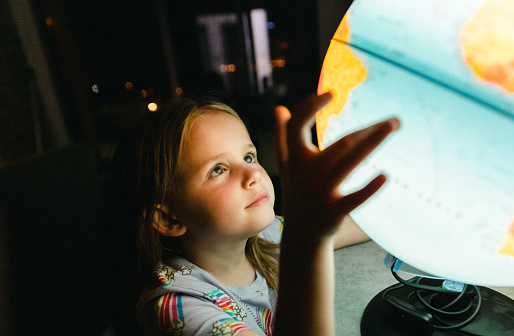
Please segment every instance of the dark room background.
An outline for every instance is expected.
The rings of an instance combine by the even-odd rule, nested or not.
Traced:
[[[350,0],[308,0],[294,1],[260,0],[197,1],[137,0],[84,1],[48,0],[0,0],[0,335],[48,334],[61,335],[137,335],[137,328],[126,322],[129,307],[123,286],[131,258],[127,228],[109,216],[111,203],[109,167],[114,149],[121,135],[140,119],[165,105],[167,100],[178,95],[196,95],[213,91],[238,111],[246,121],[259,152],[259,160],[273,179],[277,178],[273,144],[273,107],[278,104],[292,106],[308,93],[315,92],[324,55],[334,32],[350,4]]]
[[[102,160],[108,160],[120,134],[152,109],[159,108],[173,95],[196,94],[211,90],[226,91],[232,103],[256,132],[264,132],[272,126],[272,106],[276,104],[292,105],[308,93],[315,91],[323,57],[331,37],[351,1],[347,0],[257,1],[248,0],[214,1],[119,0],[105,1],[25,0],[21,1],[1,1],[0,10],[0,166],[76,142],[91,144]],[[263,86],[256,83],[255,45],[259,43],[252,38],[251,12],[257,10],[266,15],[265,30],[268,36],[269,70]],[[221,44],[209,45],[207,35],[213,33],[221,35]],[[217,55],[212,49],[223,49]]]

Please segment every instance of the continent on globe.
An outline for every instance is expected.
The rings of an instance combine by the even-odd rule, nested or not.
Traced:
[[[470,65],[475,74],[480,78],[498,85],[509,92],[514,92],[514,36],[512,33],[514,30],[514,2],[509,0],[486,0],[475,16],[470,22],[463,26],[461,33],[462,46],[466,62]]]
[[[323,136],[328,125],[328,120],[332,115],[339,114],[346,103],[348,96],[353,89],[365,79],[366,75],[366,70],[359,59],[355,57],[350,47],[343,43],[331,43],[327,55],[331,56],[326,58],[323,64],[318,85],[318,94],[330,91],[333,95],[333,99],[330,104],[321,111],[316,117],[317,133],[319,141],[319,145],[322,150],[325,146]],[[349,27],[345,16],[341,22],[334,36],[334,40],[344,42],[348,40],[349,34]]]

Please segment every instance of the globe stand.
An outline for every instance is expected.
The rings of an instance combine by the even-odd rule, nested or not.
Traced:
[[[378,335],[389,336],[405,336],[412,335],[421,336],[430,335],[434,336],[453,335],[481,335],[510,336],[514,335],[514,301],[502,294],[487,287],[478,287],[481,304],[477,313],[470,323],[456,330],[441,330],[434,328],[434,324],[441,324],[416,297],[413,288],[396,284],[378,293],[368,304],[363,314],[361,322],[361,336],[374,336]],[[445,324],[459,324],[458,317],[444,317]],[[432,286],[436,286],[440,280],[424,278],[425,283]],[[461,303],[460,305],[471,304],[475,309],[478,301],[474,298],[472,303]]]

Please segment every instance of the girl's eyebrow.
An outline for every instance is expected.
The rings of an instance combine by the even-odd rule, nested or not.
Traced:
[[[222,158],[228,155],[226,152],[223,152],[218,154],[207,159],[203,165],[203,166],[207,166],[213,163],[218,161]],[[245,153],[250,150],[256,151],[256,146],[252,143],[250,143],[243,147],[243,152],[245,152]]]

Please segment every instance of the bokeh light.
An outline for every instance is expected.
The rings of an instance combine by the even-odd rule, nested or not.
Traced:
[[[156,103],[152,102],[153,103],[149,103],[148,106],[148,110],[152,111],[153,112],[157,111],[158,109],[158,105]]]

